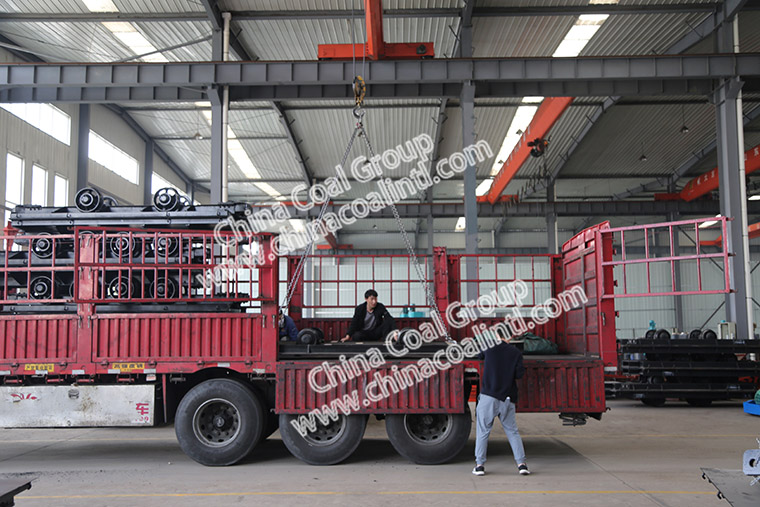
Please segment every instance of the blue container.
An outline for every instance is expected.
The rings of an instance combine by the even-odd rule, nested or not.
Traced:
[[[760,405],[759,405],[753,400],[749,400],[744,402],[744,411],[749,414],[760,416]]]

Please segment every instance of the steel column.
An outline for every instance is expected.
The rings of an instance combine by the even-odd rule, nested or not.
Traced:
[[[546,215],[547,231],[547,241],[548,253],[553,254],[558,254],[558,236],[557,217],[556,213],[551,212]],[[556,193],[555,182],[552,180],[547,187],[547,201],[552,203],[556,201]]]
[[[149,140],[145,142],[145,157],[143,169],[143,203],[149,206],[152,202],[152,176],[154,169],[154,140]]]
[[[727,246],[732,255],[728,260],[728,275],[733,291],[726,296],[726,316],[728,321],[736,322],[738,336],[744,339],[753,339],[752,287],[750,278],[746,183],[744,159],[744,137],[742,117],[742,81],[738,78],[727,78],[719,81],[714,97],[716,109],[718,165],[720,182],[719,190],[721,214],[731,219],[727,225]],[[722,24],[718,31],[716,39],[719,51],[734,52],[738,50],[738,19],[731,22]]]
[[[465,228],[465,247],[467,254],[478,254],[478,206],[476,194],[477,181],[476,176],[477,167],[468,163],[464,173],[464,206]],[[460,105],[462,113],[462,130],[463,148],[475,145],[475,127],[474,100],[475,88],[472,83],[466,83],[463,87],[460,99]],[[466,271],[468,280],[476,280],[478,276],[476,258],[468,257],[466,263]],[[470,281],[467,285],[467,298],[472,301],[478,297],[478,284]]]
[[[80,104],[79,109],[77,153],[77,162],[76,185],[77,191],[88,186],[89,143],[90,119],[90,104]]]

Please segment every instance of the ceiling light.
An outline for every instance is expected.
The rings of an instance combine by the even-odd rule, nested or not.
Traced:
[[[682,105],[682,126],[680,130],[681,134],[685,134],[689,133],[689,129],[685,122],[685,105]]]
[[[476,191],[476,195],[479,196],[483,196],[487,194],[493,182],[493,178],[489,178],[484,180],[477,186]]]
[[[291,226],[292,227],[294,232],[298,233],[306,231],[305,222],[303,219],[289,219],[288,221]]]
[[[459,217],[455,226],[455,231],[460,231],[465,229],[465,217],[463,217],[465,216]]]
[[[638,162],[647,162],[648,160],[648,159],[644,152],[644,145],[642,141],[641,146],[641,151],[642,153],[638,160],[640,161]]]
[[[495,164],[492,166],[491,175],[497,175],[504,163],[499,163],[508,159],[521,137],[522,133],[526,130],[533,118],[538,108],[536,105],[526,105],[524,106],[519,106],[507,131],[507,134],[504,139],[501,147],[495,159]]]
[[[701,229],[707,228],[714,225],[718,223],[718,220],[709,220],[702,223],[698,226]],[[715,216],[715,218],[719,218],[722,216],[719,214]]]
[[[82,0],[85,5],[90,12],[119,12],[117,8],[111,0]]]

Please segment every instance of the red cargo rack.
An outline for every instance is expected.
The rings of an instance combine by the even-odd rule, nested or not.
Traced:
[[[77,272],[75,294],[77,303],[150,302],[242,302],[261,301],[258,284],[261,260],[262,243],[268,241],[271,235],[252,235],[240,238],[229,232],[200,231],[107,229],[101,228],[77,228],[75,235],[76,245],[75,268]]]

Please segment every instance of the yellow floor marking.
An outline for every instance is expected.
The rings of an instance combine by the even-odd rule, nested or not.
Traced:
[[[219,497],[242,496],[298,496],[321,495],[327,496],[348,495],[360,495],[364,496],[373,494],[386,495],[494,495],[531,495],[535,494],[576,495],[622,495],[632,494],[655,495],[659,494],[674,495],[714,495],[715,491],[645,491],[623,490],[536,490],[518,491],[511,490],[507,491],[400,491],[378,492],[337,492],[333,491],[315,492],[302,491],[284,492],[230,492],[208,493],[171,493],[137,494],[80,495],[62,495],[18,496],[15,500],[50,499],[92,499],[115,498],[144,498],[167,497]]]

